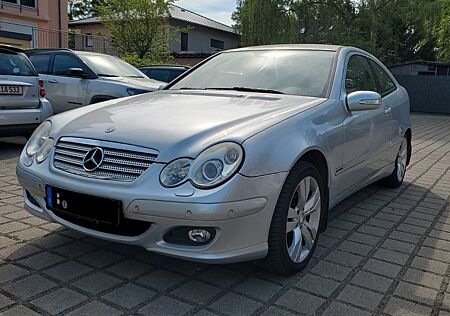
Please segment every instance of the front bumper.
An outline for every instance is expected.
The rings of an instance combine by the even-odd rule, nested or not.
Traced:
[[[161,187],[156,180],[163,165],[155,164],[140,178],[131,184],[116,183],[107,181],[89,179],[65,173],[52,168],[48,158],[45,164],[26,167],[19,162],[17,169],[18,180],[24,189],[25,205],[26,210],[41,218],[59,223],[67,227],[91,236],[111,241],[140,246],[151,251],[189,260],[212,263],[225,263],[243,261],[265,257],[268,248],[267,239],[274,208],[286,174],[283,173],[251,178],[238,174],[221,187],[210,190],[200,190],[193,187],[188,183],[176,189],[166,189]],[[105,233],[80,226],[59,217],[46,207],[46,185],[56,187],[75,192],[122,200],[124,217],[130,219],[144,221],[152,223],[149,229],[139,236],[130,237]],[[170,230],[179,226],[200,227],[212,227],[216,229],[216,235],[210,243],[204,246],[179,245],[165,242],[162,237]]]

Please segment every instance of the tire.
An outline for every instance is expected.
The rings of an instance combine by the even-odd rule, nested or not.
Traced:
[[[269,247],[267,258],[269,269],[276,274],[285,275],[292,275],[302,270],[308,263],[312,257],[317,246],[321,224],[327,212],[326,185],[317,168],[309,162],[301,161],[292,169],[285,182],[276,205],[272,219],[268,240]],[[306,195],[306,204],[304,201]]]
[[[404,136],[402,140],[400,148],[396,158],[395,164],[395,168],[392,174],[386,178],[381,181],[382,185],[389,188],[397,188],[401,186],[403,182],[406,172],[406,168],[408,164],[409,159],[411,150],[411,146],[406,136]]]

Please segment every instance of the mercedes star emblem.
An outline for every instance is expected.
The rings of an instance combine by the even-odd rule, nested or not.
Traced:
[[[83,167],[87,172],[91,172],[94,171],[99,168],[103,161],[104,157],[104,153],[102,149],[98,147],[91,149],[85,156],[83,160]]]

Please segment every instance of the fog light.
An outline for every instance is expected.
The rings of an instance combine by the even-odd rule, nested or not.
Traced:
[[[191,240],[198,243],[204,243],[209,241],[211,237],[211,235],[209,231],[204,229],[193,229],[188,232],[188,235],[190,239]]]

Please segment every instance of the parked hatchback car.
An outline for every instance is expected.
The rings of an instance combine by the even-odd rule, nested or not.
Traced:
[[[39,77],[31,62],[20,48],[6,45],[0,45],[0,137],[11,136],[29,136],[40,123],[44,121],[52,115],[52,109],[50,103],[45,97],[46,93],[44,87],[44,82]]]
[[[137,69],[119,58],[112,56],[98,53],[74,51],[66,49],[50,50],[29,50],[27,54],[46,84],[48,99],[52,102],[54,113],[59,113],[76,108],[108,100],[150,92],[157,90],[164,83],[150,79]]]
[[[326,229],[329,209],[361,188],[380,180],[388,187],[398,187],[402,184],[411,153],[411,128],[408,95],[382,63],[365,51],[351,47],[308,45],[253,47],[221,52],[158,92],[80,109],[52,118],[41,125],[24,149],[17,167],[18,178],[25,190],[25,207],[32,214],[95,237],[143,247],[147,250],[191,260],[213,263],[235,262],[266,257],[270,267],[275,271],[284,274],[294,273],[304,268],[314,253],[321,232]]]
[[[139,70],[148,76],[149,78],[168,83],[172,81],[181,75],[185,72],[191,68],[186,66],[170,65],[155,65],[153,66],[149,66],[139,67]]]

